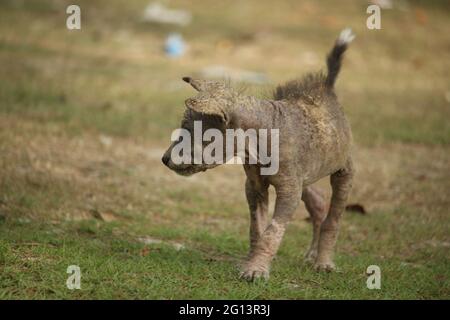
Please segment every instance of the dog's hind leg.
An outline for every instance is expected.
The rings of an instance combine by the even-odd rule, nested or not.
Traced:
[[[303,189],[302,200],[305,204],[306,209],[310,215],[313,227],[313,236],[309,250],[305,253],[305,260],[309,262],[314,263],[317,257],[319,244],[320,232],[321,225],[324,220],[326,216],[326,203],[320,191],[316,188],[312,186],[309,186]]]
[[[352,187],[353,171],[353,167],[351,159],[349,159],[345,167],[331,175],[330,180],[332,188],[332,196],[328,215],[321,226],[320,233],[319,247],[318,256],[315,263],[316,270],[322,270],[331,271],[335,269],[335,266],[333,260],[334,250],[337,238],[340,218],[345,209],[348,196]]]

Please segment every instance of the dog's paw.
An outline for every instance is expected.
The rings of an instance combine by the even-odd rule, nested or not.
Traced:
[[[323,271],[330,272],[337,270],[335,264],[331,261],[328,262],[316,262],[314,266],[315,270],[319,272]]]
[[[257,267],[248,266],[244,267],[240,274],[239,278],[251,282],[259,280],[263,280],[267,281],[269,278],[269,270],[265,268]]]

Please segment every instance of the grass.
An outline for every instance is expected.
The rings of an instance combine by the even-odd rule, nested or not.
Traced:
[[[449,207],[450,173],[449,77],[448,6],[447,2],[410,1],[407,9],[382,10],[382,31],[370,31],[365,28],[365,5],[357,1],[323,1],[281,1],[274,10],[272,1],[218,2],[207,5],[196,0],[190,5],[173,0],[168,5],[192,10],[195,22],[184,28],[146,24],[138,19],[147,1],[78,1],[82,11],[82,31],[65,30],[65,9],[69,1],[3,1],[0,5],[0,245],[0,299],[147,299],[450,299],[449,259],[450,231]],[[358,36],[348,53],[336,88],[354,130],[357,174],[350,202],[363,204],[369,214],[346,213],[339,238],[337,260],[340,273],[318,274],[301,259],[312,234],[303,206],[296,214],[273,266],[270,282],[250,284],[237,280],[237,266],[248,249],[248,213],[243,191],[244,171],[236,166],[226,166],[186,179],[166,170],[159,160],[183,112],[183,101],[193,93],[179,78],[196,73],[204,66],[220,64],[267,73],[272,82],[266,86],[250,86],[249,91],[265,96],[273,84],[324,66],[324,55],[340,29],[350,24]],[[166,59],[161,49],[168,32],[181,31],[191,50],[179,60]],[[381,266],[382,290],[367,290],[365,269],[372,264]],[[81,290],[68,290],[66,284],[68,265],[79,265],[82,273]],[[328,181],[319,181],[319,186],[329,195]]]
[[[1,227],[1,259],[5,266],[0,278],[2,285],[2,298],[13,298],[25,294],[30,298],[115,299],[269,299],[274,297],[288,299],[310,298],[365,299],[379,298],[390,299],[432,298],[448,296],[450,288],[448,281],[437,287],[434,283],[445,278],[449,265],[442,248],[423,248],[411,255],[402,254],[401,244],[393,245],[398,238],[394,233],[387,239],[380,239],[378,246],[372,243],[375,239],[364,240],[354,245],[348,224],[365,225],[366,218],[356,216],[349,219],[343,230],[340,246],[352,251],[339,255],[338,261],[342,271],[331,274],[316,273],[306,264],[302,262],[299,248],[307,245],[309,233],[294,227],[289,229],[286,240],[273,267],[273,276],[269,283],[248,284],[236,279],[236,261],[242,254],[246,237],[236,232],[211,232],[200,229],[187,231],[182,228],[171,230],[158,230],[158,235],[169,240],[174,236],[190,243],[187,249],[177,250],[167,244],[147,246],[139,243],[129,235],[116,235],[120,227],[114,223],[100,223],[91,220],[80,223],[68,223],[57,225],[26,221],[6,223]],[[65,285],[67,267],[73,264],[80,265],[82,273],[82,290],[69,291]],[[382,271],[382,290],[367,290],[365,270],[370,264],[378,264]],[[365,229],[370,234],[377,234],[385,226],[390,214],[379,213]],[[382,248],[386,246],[398,253],[395,257],[386,256]]]

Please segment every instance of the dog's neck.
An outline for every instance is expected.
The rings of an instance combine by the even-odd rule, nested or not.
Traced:
[[[229,127],[233,129],[241,129],[245,130],[250,129],[271,128],[273,123],[272,111],[274,110],[273,103],[269,100],[259,99],[252,96],[240,96],[236,101],[230,115],[231,115]]]

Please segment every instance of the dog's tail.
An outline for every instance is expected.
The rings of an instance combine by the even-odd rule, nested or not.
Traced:
[[[348,45],[355,37],[350,28],[347,28],[342,31],[337,39],[333,48],[330,52],[327,57],[327,67],[328,71],[325,82],[326,86],[330,88],[333,88],[338,74],[340,70],[343,54],[346,50]]]

